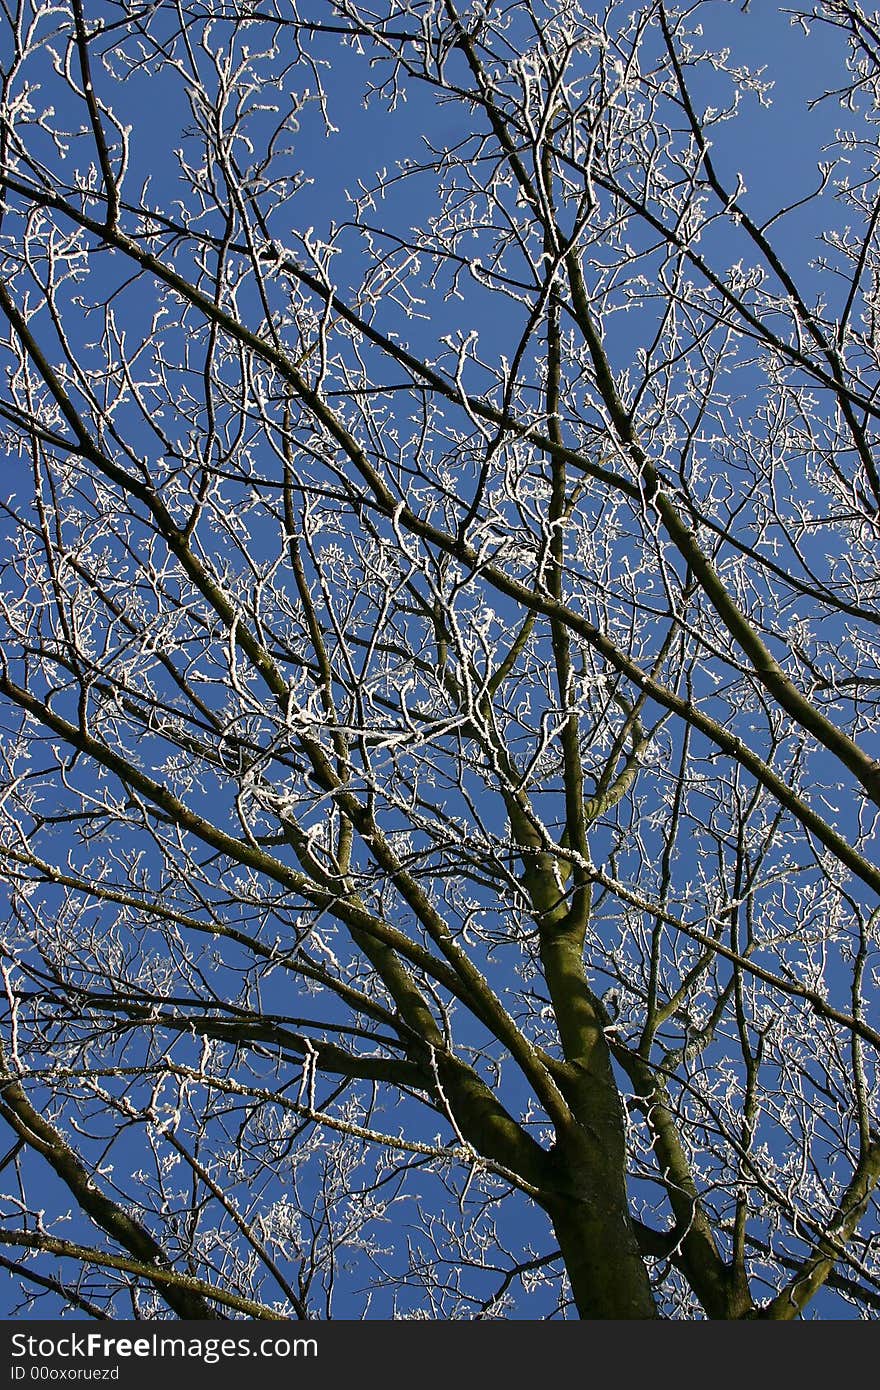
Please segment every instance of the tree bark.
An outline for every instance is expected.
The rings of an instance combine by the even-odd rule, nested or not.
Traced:
[[[654,1319],[658,1316],[646,1269],[629,1215],[624,1175],[615,1164],[597,1159],[586,1163],[582,1155],[571,1157],[557,1150],[558,1190],[546,1204],[569,1276],[575,1302],[581,1319],[611,1320]]]

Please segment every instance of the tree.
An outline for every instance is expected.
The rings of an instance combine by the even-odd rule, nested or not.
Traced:
[[[869,1017],[878,977],[878,373],[880,18],[845,0],[790,10],[697,0],[683,6],[433,0],[13,0],[2,15],[2,400],[7,456],[2,581],[4,982],[0,1114],[6,1126],[0,1260],[24,1304],[46,1316],[189,1318],[440,1317],[735,1318],[876,1317],[879,1307],[877,1032]],[[773,155],[775,111],[790,115],[784,161]]]

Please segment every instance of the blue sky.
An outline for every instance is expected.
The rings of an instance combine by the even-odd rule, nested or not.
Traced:
[[[808,113],[804,105],[841,49],[840,39],[819,28],[809,38],[794,30],[781,5],[753,3],[748,9],[720,1],[712,9],[718,44],[730,42],[751,67],[766,67],[768,106],[750,98],[739,118],[716,132],[715,149],[719,170],[733,185],[740,170],[745,174],[747,207],[760,219],[783,202],[793,202],[811,191],[816,182],[816,153],[830,137],[839,115],[830,102]],[[324,239],[352,213],[348,199],[358,196],[358,182],[369,185],[378,171],[392,169],[397,160],[422,151],[424,130],[430,125],[434,141],[466,136],[460,108],[449,108],[435,119],[433,95],[414,87],[392,112],[377,94],[363,106],[364,64],[348,53],[324,69],[329,117],[339,130],[326,135],[318,103],[307,104],[290,127],[290,172],[301,169],[308,184],[276,210],[276,234],[298,248],[302,238]],[[147,73],[130,75],[111,100],[121,125],[132,125],[131,187],[149,173],[151,199],[163,204],[177,195],[175,150],[196,147],[180,133],[190,119],[177,85]],[[424,321],[411,321],[385,302],[377,310],[384,329],[412,333],[413,341],[433,346],[450,329],[477,329],[487,361],[510,351],[513,311],[493,313],[490,298],[471,282],[464,300],[430,304]],[[800,278],[812,281],[808,266],[816,251],[816,206],[779,224],[779,243]],[[618,363],[649,338],[657,307],[641,307],[615,321],[609,340]],[[430,210],[416,180],[394,189],[376,214],[406,229]],[[340,253],[332,265],[341,285],[358,280],[366,252],[359,232],[339,237]],[[370,1262],[355,1251],[344,1271],[336,1314],[357,1308]],[[158,303],[142,285],[118,296],[132,327],[150,321]],[[534,1211],[524,1199],[519,1204],[510,1229],[525,1246],[538,1235],[532,1230]],[[286,981],[276,975],[262,984],[264,1002],[281,1011],[288,1005]],[[741,253],[734,232],[715,232],[717,253],[732,260]],[[415,1181],[405,1201],[414,1209],[419,1196],[438,1186],[436,1178]],[[276,915],[283,930],[293,930],[295,913],[279,898]],[[43,75],[47,96],[57,88],[59,111],[67,98],[46,64]],[[57,1211],[65,1200],[53,1180],[46,1180],[46,1203]],[[433,1137],[434,1116],[419,1114],[416,1124],[426,1141]],[[115,1146],[115,1163],[129,1161],[128,1140]],[[255,124],[268,128],[284,110],[266,112]],[[116,261],[107,256],[106,284],[116,283]],[[822,204],[830,223],[840,215],[829,198]],[[150,440],[143,424],[133,424],[133,440]],[[167,428],[187,432],[184,411]],[[317,1182],[318,1163],[303,1179],[306,1189]],[[211,961],[199,957],[199,967],[212,982]],[[500,801],[485,813],[501,823]],[[96,79],[106,95],[110,81],[101,74]],[[277,100],[271,89],[264,94],[268,107]],[[526,1300],[522,1316],[535,1316]],[[105,849],[93,849],[97,863]],[[325,51],[339,53],[328,40]],[[708,100],[713,79],[706,77]],[[269,1180],[273,1201],[278,1192]],[[148,848],[144,862],[153,865]]]

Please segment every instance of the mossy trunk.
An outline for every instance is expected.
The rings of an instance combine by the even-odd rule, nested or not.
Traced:
[[[624,1172],[611,1156],[584,1153],[594,1145],[577,1143],[574,1147],[582,1152],[572,1154],[558,1149],[554,1157],[555,1191],[547,1196],[546,1209],[552,1221],[571,1284],[573,1296],[581,1319],[656,1319],[657,1312],[646,1269],[629,1214]]]
[[[571,1123],[558,1133],[550,1164],[552,1176],[544,1204],[554,1226],[581,1318],[597,1319],[654,1319],[657,1313],[646,1270],[629,1213],[626,1181],[627,1159],[625,1120],[607,1041],[584,972],[582,954],[583,926],[573,931],[570,917],[563,917],[559,928],[553,924],[554,913],[546,910],[541,938],[541,957],[566,1059],[555,1075],[571,1112]]]

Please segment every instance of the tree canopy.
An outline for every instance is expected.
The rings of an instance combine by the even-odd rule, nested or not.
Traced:
[[[0,873],[6,909],[0,944],[0,1252],[9,1308],[101,1318],[875,1318],[880,1310],[878,987],[880,236],[880,16],[848,0],[760,7],[720,0],[631,5],[532,0],[7,0],[0,16],[0,409],[6,454],[0,546]]]

